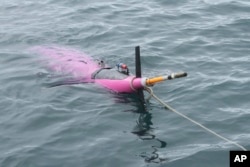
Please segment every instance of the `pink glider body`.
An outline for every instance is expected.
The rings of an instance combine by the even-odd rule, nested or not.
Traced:
[[[133,76],[128,76],[127,78],[120,80],[102,79],[95,79],[95,81],[96,83],[105,87],[116,92],[125,93],[131,93],[137,91],[135,90],[143,87],[141,83],[141,78],[136,78]]]
[[[78,83],[84,83],[89,82],[89,83],[93,82],[98,84],[113,91],[120,93],[130,93],[134,92],[138,89],[143,87],[143,85],[140,78],[134,78],[136,77],[124,74],[118,74],[120,75],[124,75],[123,79],[118,79],[110,77],[104,78],[100,77],[96,78],[93,77],[94,73],[98,75],[98,71],[103,69],[108,70],[106,65],[94,60],[90,57],[84,53],[72,49],[57,47],[50,47],[38,46],[40,47],[31,48],[33,52],[43,55],[48,61],[47,65],[49,69],[55,72],[60,74],[69,75]],[[117,73],[121,73],[119,72],[115,71]]]

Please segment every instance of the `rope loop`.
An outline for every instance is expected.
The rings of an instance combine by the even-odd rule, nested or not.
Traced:
[[[153,91],[152,88],[146,86],[145,88],[144,86],[144,90],[146,90],[149,94],[149,95],[146,99],[148,102],[150,100],[153,95]]]
[[[133,83],[134,79],[136,79],[136,77],[133,77],[130,82],[130,88],[135,92],[136,92],[138,91],[134,88]]]

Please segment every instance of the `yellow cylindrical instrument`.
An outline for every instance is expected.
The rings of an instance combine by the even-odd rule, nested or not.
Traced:
[[[176,78],[184,77],[187,76],[187,73],[183,72],[179,72],[181,73],[172,73],[171,75],[161,76],[151,78],[147,78],[146,80],[146,84],[147,86],[151,86],[155,84],[156,83],[161,82],[166,80],[170,80]]]

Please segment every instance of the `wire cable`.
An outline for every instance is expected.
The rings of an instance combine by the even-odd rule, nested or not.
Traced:
[[[154,94],[152,89],[150,87],[146,87],[144,88],[150,95],[150,97],[153,97],[166,108],[182,117],[193,123],[197,125],[206,131],[209,132],[214,135],[229,143],[230,143],[240,148],[245,151],[246,151],[248,150],[241,145],[237,143],[222,136],[208,128],[196,121],[181,113],[177,111],[173,108],[164,102]]]

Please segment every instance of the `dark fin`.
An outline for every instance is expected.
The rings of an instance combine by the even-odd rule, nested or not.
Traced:
[[[140,52],[140,46],[136,46],[135,49],[135,62],[136,68],[135,66],[136,72],[136,78],[141,78],[141,67]],[[143,106],[145,106],[145,102],[143,90],[141,89],[140,88],[137,92],[138,95],[140,99]]]
[[[135,49],[135,59],[136,69],[135,67],[136,71],[136,78],[141,78],[141,68],[140,53],[140,46],[136,46]]]

